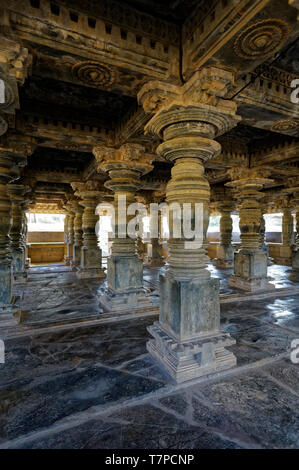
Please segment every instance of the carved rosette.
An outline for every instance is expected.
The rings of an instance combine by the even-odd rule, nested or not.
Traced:
[[[116,72],[110,68],[103,64],[93,61],[85,61],[75,64],[72,68],[72,72],[73,76],[83,83],[93,86],[107,88],[112,85],[115,81],[116,77]]]
[[[282,45],[290,31],[289,25],[284,21],[278,18],[270,18],[251,25],[241,32],[235,41],[234,46],[234,51],[237,56],[249,60],[256,60],[267,57],[274,54]]]

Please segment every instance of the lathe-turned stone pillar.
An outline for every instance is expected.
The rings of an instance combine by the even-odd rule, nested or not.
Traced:
[[[18,165],[23,166],[26,162],[26,154],[24,148],[24,155],[20,154],[19,152],[8,145],[4,147],[0,145],[0,308],[9,307],[12,301],[13,271],[13,255],[11,246],[10,233],[12,221],[11,201],[7,189],[8,184],[19,177],[19,172]]]
[[[68,229],[69,219],[69,215],[66,209],[65,210],[64,228],[64,260],[67,265],[68,263],[68,256],[67,252],[68,240]]]
[[[24,205],[25,201],[25,195],[30,191],[30,187],[18,184],[9,184],[7,188],[12,205],[12,226],[10,232],[11,245],[13,260],[13,268],[14,280],[20,280],[18,281],[26,280],[27,274],[25,270],[25,258],[26,254],[24,236],[26,218]]]
[[[165,262],[164,258],[162,254],[163,250],[162,245],[162,214],[159,210],[158,217],[158,227],[156,227],[156,219],[154,215],[150,215],[149,225],[150,227],[150,235],[151,239],[150,239],[152,250],[151,256],[148,259],[149,265],[152,267],[159,267],[164,266]],[[165,192],[162,193],[164,194],[158,195],[154,193],[151,200],[152,203],[160,204],[164,201],[165,197]]]
[[[299,187],[298,190],[297,195],[295,192],[294,199],[294,203],[296,203],[296,234],[295,245],[294,250],[292,256],[292,272],[294,280],[299,281]]]
[[[170,206],[170,237],[167,243],[169,249],[168,264],[166,274],[160,274],[160,316],[158,321],[148,328],[153,338],[147,344],[148,351],[169,373],[178,383],[234,366],[236,362],[235,356],[225,348],[235,342],[229,335],[221,332],[220,325],[219,280],[212,277],[206,267],[208,259],[204,245],[208,222],[208,207],[210,196],[210,187],[204,172],[204,162],[220,153],[221,145],[213,139],[218,135],[234,126],[237,120],[233,110],[226,109],[200,103],[200,99],[206,97],[199,92],[205,78],[201,73],[197,73],[183,88],[165,86],[157,82],[144,86],[138,96],[146,111],[153,102],[156,106],[155,114],[145,127],[146,131],[157,135],[163,139],[163,143],[158,146],[157,152],[173,164],[170,180],[166,189],[166,201]],[[190,209],[192,226],[198,221],[199,227],[195,227],[195,234],[185,232],[183,214],[184,203]],[[215,93],[221,89],[223,84],[219,83],[215,89]],[[207,89],[214,91],[212,82]]]
[[[67,226],[67,246],[66,265],[71,267],[73,256],[74,233],[74,221],[75,215],[72,208],[70,200],[66,205],[65,207],[67,211],[68,215]]]
[[[224,269],[233,267],[234,251],[232,244],[232,234],[233,226],[231,214],[234,209],[234,204],[233,200],[225,199],[217,204],[220,214],[220,242],[217,248],[217,258],[215,261],[215,265],[220,268],[224,268]]]
[[[235,188],[238,192],[238,197],[241,202],[239,211],[240,221],[239,223],[240,227],[241,248],[234,254],[234,274],[229,282],[229,285],[243,290],[255,292],[264,290],[275,289],[274,285],[270,284],[267,275],[267,255],[262,248],[263,239],[262,234],[264,230],[262,220],[262,209],[260,201],[264,195],[260,190],[273,181],[262,176],[267,174],[266,170],[257,171],[245,168],[228,170],[233,181],[225,185]]]
[[[72,201],[71,205],[74,215],[74,225],[73,223],[74,231],[73,256],[71,264],[74,269],[78,268],[81,264],[81,257],[83,242],[83,226],[82,228],[83,220],[83,216],[84,208],[79,201]]]
[[[294,242],[293,217],[291,207],[283,207],[282,226],[282,245],[279,246],[279,255],[275,258],[276,263],[281,265],[292,266],[292,254]]]
[[[106,193],[100,189],[100,184],[96,181],[89,181],[86,183],[72,183],[72,186],[75,191],[75,195],[81,199],[80,203],[84,209],[82,217],[83,241],[83,245],[81,248],[81,260],[80,265],[77,269],[77,276],[82,279],[89,278],[93,278],[102,279],[106,277],[104,269],[102,267],[102,252],[98,244],[98,240],[96,232],[96,228],[99,218],[96,209],[101,200]]]
[[[106,311],[128,310],[128,311],[152,306],[145,296],[143,285],[143,261],[138,257],[136,243],[137,234],[129,236],[128,225],[134,214],[128,214],[128,207],[135,202],[135,194],[141,186],[140,177],[152,170],[152,156],[145,154],[142,146],[133,143],[123,145],[118,149],[96,147],[93,151],[98,163],[98,171],[108,173],[110,179],[105,183],[106,187],[114,192],[115,230],[115,236],[112,241],[112,251],[107,261],[108,293],[100,299],[100,303]]]
[[[295,213],[296,219],[296,232],[295,243],[293,247],[292,258],[292,269],[290,277],[291,280],[299,282],[299,187],[298,182],[299,184],[299,179],[295,177],[289,180],[289,185],[290,187],[285,190],[286,193],[291,195],[290,202],[290,207],[292,207]]]

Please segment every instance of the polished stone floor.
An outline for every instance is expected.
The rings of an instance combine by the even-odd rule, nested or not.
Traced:
[[[6,362],[0,366],[0,448],[104,448],[108,449],[147,448],[171,449],[210,448],[299,448],[299,365],[290,361],[291,342],[299,336],[299,295],[284,295],[280,289],[296,288],[288,279],[288,268],[274,265],[269,268],[269,274],[277,289],[277,295],[267,298],[235,297],[238,293],[227,288],[228,270],[220,271],[210,265],[211,274],[220,278],[222,299],[221,306],[221,322],[223,330],[229,332],[236,340],[236,345],[232,347],[238,362],[237,367],[227,372],[176,386],[169,378],[151,359],[146,350],[147,326],[157,319],[159,299],[157,290],[159,269],[145,270],[145,285],[148,295],[155,302],[152,310],[135,313],[104,314],[98,305],[98,298],[105,288],[105,282],[77,280],[75,274],[63,265],[31,267],[27,284],[19,284],[14,291],[21,301],[23,324],[0,329],[0,338],[5,340]]]

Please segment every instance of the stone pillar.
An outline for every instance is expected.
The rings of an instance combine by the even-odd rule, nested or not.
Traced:
[[[98,245],[98,239],[96,233],[96,228],[99,218],[96,209],[101,199],[105,194],[105,192],[100,190],[99,183],[95,181],[89,181],[86,183],[72,183],[72,187],[76,190],[75,195],[81,199],[80,204],[84,207],[82,218],[83,241],[83,245],[81,248],[81,261],[77,271],[77,276],[82,279],[92,278],[101,279],[105,279],[105,272],[102,266],[102,253],[100,248]]]
[[[257,171],[245,168],[228,170],[233,181],[225,185],[235,188],[238,192],[238,196],[241,202],[239,213],[240,219],[240,229],[241,247],[234,255],[234,274],[228,284],[239,289],[254,292],[276,288],[268,282],[267,271],[267,256],[262,248],[263,238],[262,234],[264,230],[262,220],[262,210],[260,200],[264,195],[260,190],[265,186],[273,181],[263,177],[266,173],[266,170]]]
[[[290,203],[290,207],[294,209],[296,217],[296,234],[295,243],[293,247],[292,258],[292,270],[290,275],[290,279],[294,281],[299,282],[299,187],[298,182],[299,184],[299,179],[295,177],[294,180],[290,178],[289,183],[290,187],[285,191],[291,195]]]
[[[64,260],[67,265],[68,262],[67,250],[68,242],[68,229],[69,219],[69,215],[67,211],[65,211],[64,229],[64,251],[65,255],[64,256]]]
[[[137,253],[139,258],[144,262],[146,260],[147,250],[147,246],[145,242],[144,244],[144,220],[145,212],[144,214],[139,211],[138,227],[139,229],[137,233]],[[138,195],[136,198],[136,202],[143,205],[144,206],[146,206],[146,199],[142,196]]]
[[[93,152],[99,165],[97,170],[108,173],[109,179],[104,186],[114,192],[115,230],[115,237],[112,242],[112,252],[107,261],[108,293],[100,299],[100,303],[106,311],[133,310],[150,306],[150,302],[146,299],[143,287],[143,264],[141,259],[137,256],[136,241],[137,237],[133,238],[128,235],[127,227],[132,215],[127,217],[127,210],[129,205],[135,202],[135,195],[141,185],[140,177],[153,169],[150,156],[144,153],[143,147],[137,144],[124,144],[118,149],[105,148],[97,147]]]
[[[218,208],[221,214],[220,219],[220,242],[217,248],[217,258],[215,261],[215,265],[220,268],[232,268],[233,264],[234,250],[232,244],[232,234],[233,226],[231,214],[234,209],[234,204],[232,200],[225,200],[222,202],[218,203]]]
[[[24,263],[26,275],[26,280],[27,278],[27,272],[30,266],[30,261],[28,257],[28,225],[27,212],[32,201],[32,200],[28,198],[29,199],[25,199],[22,206],[23,206],[23,227],[22,236],[24,247]]]
[[[65,206],[68,213],[67,230],[67,246],[66,265],[70,267],[72,262],[73,256],[74,233],[74,221],[75,215],[73,211],[71,206],[71,202],[69,201]]]
[[[83,215],[84,209],[79,201],[72,201],[72,208],[74,215],[74,236],[73,253],[72,266],[74,270],[78,268],[81,264],[81,255],[83,243],[83,226],[82,228],[83,220]]]
[[[152,254],[150,260],[150,265],[153,267],[160,267],[164,265],[165,261],[162,255],[161,234],[161,223],[162,225],[161,213],[159,213],[158,216],[158,238],[155,237],[151,239],[152,250]],[[152,218],[150,218],[150,233],[152,233]]]
[[[182,223],[182,218],[177,215],[178,211],[170,210],[170,237],[168,241],[169,252],[167,272],[160,275],[160,314],[158,322],[148,328],[153,338],[147,343],[147,350],[158,362],[178,383],[231,367],[236,364],[236,357],[225,348],[235,343],[229,334],[221,333],[220,327],[219,280],[211,277],[206,265],[208,261],[203,241],[206,235],[208,220],[208,207],[210,195],[210,187],[204,172],[204,162],[220,154],[221,145],[214,138],[234,126],[238,120],[233,109],[218,108],[200,102],[208,97],[201,93],[201,85],[216,93],[224,86],[220,79],[219,85],[213,86],[214,78],[207,77],[208,87],[203,73],[197,73],[182,87],[169,87],[157,82],[145,85],[138,96],[146,111],[155,103],[154,115],[146,126],[146,132],[158,135],[164,142],[157,147],[157,153],[173,164],[170,180],[166,189],[166,202],[182,209],[184,204],[188,204],[191,209],[191,218],[194,223],[196,209],[202,209],[201,228],[200,226],[201,241],[193,237],[186,237],[183,229],[180,237],[174,230],[173,221],[177,220],[176,231]]]
[[[146,246],[144,242],[143,241],[143,226],[142,219],[139,223],[139,233],[137,237],[137,252],[140,259],[144,260],[145,255],[146,251]]]
[[[7,189],[8,184],[19,177],[18,165],[24,165],[26,162],[26,157],[20,154],[8,145],[7,147],[0,147],[0,308],[9,307],[12,301],[13,271],[13,255],[11,246],[10,233],[12,222],[12,204]]]
[[[27,274],[25,270],[25,253],[24,228],[26,216],[24,207],[25,199],[24,201],[25,194],[29,192],[31,188],[18,184],[9,184],[7,188],[12,205],[12,226],[10,232],[11,245],[13,260],[13,268],[14,280],[22,281],[26,280]]]
[[[294,202],[296,205],[296,234],[295,245],[294,250],[292,254],[292,276],[294,280],[299,281],[299,187],[298,189],[297,196],[295,193],[295,198]]]
[[[292,252],[294,243],[293,224],[293,219],[292,212],[290,207],[283,207],[282,226],[282,244],[279,248],[279,256],[277,256],[275,260],[277,264],[289,266],[293,265],[292,264]]]

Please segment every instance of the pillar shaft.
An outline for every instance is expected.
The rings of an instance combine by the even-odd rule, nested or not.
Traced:
[[[151,257],[149,257],[149,262],[150,266],[155,267],[159,267],[164,265],[165,263],[164,259],[162,255],[162,242],[161,244],[162,236],[162,215],[160,210],[157,216],[158,225],[156,228],[156,217],[152,215],[150,217],[150,228],[151,244],[152,250]],[[153,202],[161,204],[162,200],[153,199]]]
[[[80,227],[81,219],[81,215],[77,215],[76,208],[74,213],[75,224],[75,242],[77,245],[77,250],[81,241],[82,241],[80,259],[80,265],[77,269],[77,276],[80,278],[93,278],[102,279],[106,276],[104,270],[102,267],[102,253],[98,243],[98,238],[96,233],[99,216],[96,211],[97,207],[105,193],[100,187],[98,182],[94,181],[89,181],[86,183],[70,183],[75,192],[75,196],[80,199],[79,205],[83,207],[82,220],[82,240]],[[82,212],[78,207],[78,213]]]
[[[150,304],[144,296],[143,281],[143,264],[137,253],[137,228],[132,227],[132,233],[129,233],[130,221],[135,214],[128,215],[128,207],[135,202],[135,195],[141,185],[140,180],[141,176],[152,169],[150,157],[144,153],[143,147],[137,144],[125,144],[118,149],[100,148],[93,149],[95,156],[99,164],[98,170],[108,173],[109,179],[104,185],[114,193],[115,232],[112,241],[112,250],[107,262],[108,293],[99,300],[105,310],[110,311],[141,308]]]
[[[229,268],[233,267],[233,259],[234,253],[232,243],[232,232],[233,226],[231,214],[232,210],[233,210],[232,201],[227,201],[227,203],[221,204],[223,203],[218,204],[219,209],[220,213],[220,242],[217,248],[217,258],[215,261],[216,266],[220,268]]]
[[[146,132],[158,135],[163,141],[157,149],[157,153],[173,163],[171,178],[166,189],[166,201],[169,206],[170,237],[167,243],[169,252],[166,274],[160,274],[160,320],[148,328],[153,338],[147,344],[148,351],[169,373],[178,383],[233,366],[237,363],[234,355],[225,348],[235,342],[228,335],[220,332],[219,279],[212,278],[206,267],[208,260],[205,247],[205,241],[209,220],[210,185],[204,173],[204,162],[220,153],[221,145],[213,139],[226,129],[231,128],[237,121],[234,111],[220,110],[211,105],[201,104],[200,86],[203,75],[200,71],[182,87],[170,87],[166,90],[163,84],[156,83],[145,85],[138,95],[146,111],[154,101],[157,108],[154,115],[146,126]],[[223,84],[215,86],[217,73],[205,76],[205,87],[217,93]],[[183,219],[184,207],[186,212]]]
[[[71,208],[72,207],[68,207],[68,211],[67,232],[67,248],[66,263],[69,267],[70,266],[73,258],[73,254],[74,234],[74,220],[75,216]]]
[[[73,267],[75,268],[81,265],[81,254],[83,243],[83,215],[84,209],[79,202],[73,202],[73,210],[75,214],[74,219],[74,233],[73,256]]]
[[[230,172],[232,178],[239,178],[226,185],[237,188],[238,196],[241,202],[239,212],[240,220],[239,224],[240,228],[241,248],[234,254],[234,275],[230,280],[229,285],[247,291],[261,291],[275,288],[268,282],[267,273],[267,255],[263,248],[264,231],[265,229],[261,201],[263,194],[260,190],[266,185],[272,181],[262,177],[256,171],[249,169],[232,169]]]
[[[24,241],[26,218],[24,205],[26,202],[25,195],[31,188],[22,185],[14,184],[10,184],[8,187],[8,191],[12,204],[12,226],[10,232],[11,245],[13,260],[13,271],[15,279],[26,279],[25,264],[26,239]]]
[[[0,307],[4,307],[9,306],[12,300],[12,292],[13,280],[12,276],[13,262],[13,254],[11,246],[10,232],[12,225],[12,204],[7,189],[8,183],[18,177],[18,170],[16,169],[14,157],[9,151],[0,150]]]

